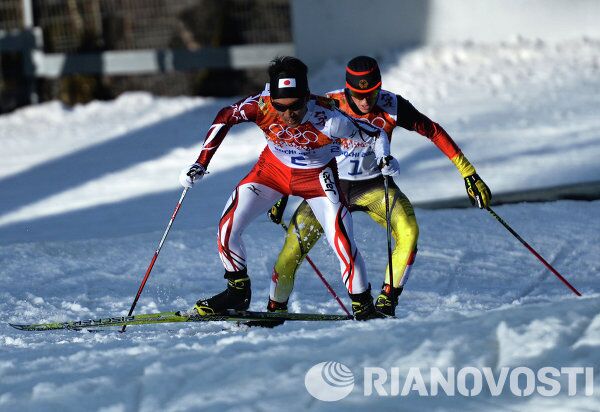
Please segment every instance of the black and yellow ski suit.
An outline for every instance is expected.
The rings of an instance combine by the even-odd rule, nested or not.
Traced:
[[[396,94],[384,90],[380,91],[377,103],[371,112],[363,114],[354,106],[348,93],[344,89],[327,93],[328,96],[338,101],[340,110],[353,117],[363,119],[385,130],[391,140],[393,130],[398,127],[417,132],[429,138],[455,165],[463,177],[474,174],[475,170],[449,135],[437,124],[418,111],[409,101]],[[386,215],[383,177],[376,163],[372,148],[350,140],[343,140],[341,146],[341,153],[337,158],[341,189],[345,196],[350,212],[359,211],[367,213],[373,220],[385,228],[386,224]],[[294,213],[289,224],[286,239],[274,267],[269,298],[277,302],[287,302],[293,288],[296,271],[312,247],[317,243],[323,232],[318,222],[306,201],[303,201]],[[404,286],[409,276],[410,269],[416,254],[419,229],[413,208],[409,200],[390,178],[389,197],[392,235],[395,242],[392,257],[394,288]],[[383,284],[389,284],[389,268],[387,268]]]

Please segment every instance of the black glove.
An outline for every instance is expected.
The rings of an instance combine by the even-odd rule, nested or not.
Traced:
[[[284,196],[276,202],[268,212],[268,217],[276,224],[280,224],[282,220],[284,211],[288,201],[288,196]]]
[[[481,209],[490,207],[491,197],[492,199],[491,191],[481,178],[475,172],[475,174],[468,176],[464,178],[466,190],[472,205],[480,208]]]
[[[201,180],[204,175],[208,173],[204,167],[197,163],[188,166],[183,169],[180,174],[179,178],[180,184],[184,187],[189,188],[193,187],[195,182]]]
[[[206,169],[201,165],[197,163],[196,163],[192,165],[187,173],[187,176],[194,178],[194,177],[199,178],[205,174],[206,173]]]

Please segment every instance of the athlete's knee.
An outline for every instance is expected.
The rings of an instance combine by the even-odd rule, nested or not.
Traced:
[[[298,220],[292,221],[287,236],[290,241],[286,240],[286,245],[295,241],[294,247],[299,248],[304,253],[308,253],[312,247],[313,247],[323,234],[323,230],[321,226],[313,215],[312,219]]]
[[[231,227],[223,218],[219,223],[219,226],[217,234],[218,243],[220,248],[223,246],[227,248],[229,244],[236,244],[242,242],[242,231],[235,227]]]
[[[302,258],[302,249],[296,234],[291,233],[286,234],[286,239],[282,248],[277,258],[276,267],[284,267],[290,265],[298,265]]]
[[[419,227],[417,221],[413,218],[410,223],[407,226],[407,233],[410,238],[414,240],[415,245],[416,244],[419,236]]]
[[[392,233],[396,241],[401,241],[399,240],[408,241],[416,245],[419,235],[419,227],[417,221],[413,217],[408,219],[397,219],[394,221],[392,221]]]

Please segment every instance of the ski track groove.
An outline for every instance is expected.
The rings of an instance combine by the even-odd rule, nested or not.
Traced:
[[[528,250],[525,248],[527,251],[528,258],[533,260],[537,267],[532,277],[532,280],[514,300],[521,300],[526,298],[529,296],[545,282],[557,282],[557,287],[561,287],[567,289],[569,293],[573,293],[560,279],[547,268],[544,265],[541,261]],[[560,270],[556,268],[557,262],[561,262],[561,255],[566,256],[568,252],[566,252],[567,247],[566,242],[560,242],[557,250],[549,255],[549,257],[544,256],[539,250],[532,246],[548,263],[562,274]],[[568,281],[570,279],[563,274]]]
[[[458,259],[452,259],[450,260],[448,273],[451,274],[448,278],[448,280],[445,286],[443,293],[444,296],[448,296],[453,290],[456,290],[457,282],[457,269],[463,259],[464,255],[463,251],[458,251]]]

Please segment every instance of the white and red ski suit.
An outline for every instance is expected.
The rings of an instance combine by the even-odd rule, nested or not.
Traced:
[[[307,104],[307,112],[298,127],[291,128],[282,121],[270,103],[268,88],[260,94],[246,98],[220,110],[209,129],[197,162],[206,168],[231,127],[241,122],[253,122],[262,130],[267,141],[267,145],[249,174],[237,185],[227,203],[220,219],[218,231],[218,244],[219,254],[226,271],[233,272],[244,270],[247,265],[245,248],[242,239],[242,233],[252,220],[269,209],[282,195],[294,195],[306,199],[323,229],[329,243],[339,259],[343,281],[349,293],[362,293],[368,286],[365,265],[354,241],[352,219],[339,188],[335,156],[340,154],[339,142],[340,138],[375,142],[375,151],[378,158],[389,155],[389,141],[385,131],[365,122],[358,121],[347,116],[335,108],[333,100],[318,96],[311,96]],[[275,283],[278,275],[275,271],[272,276]]]

